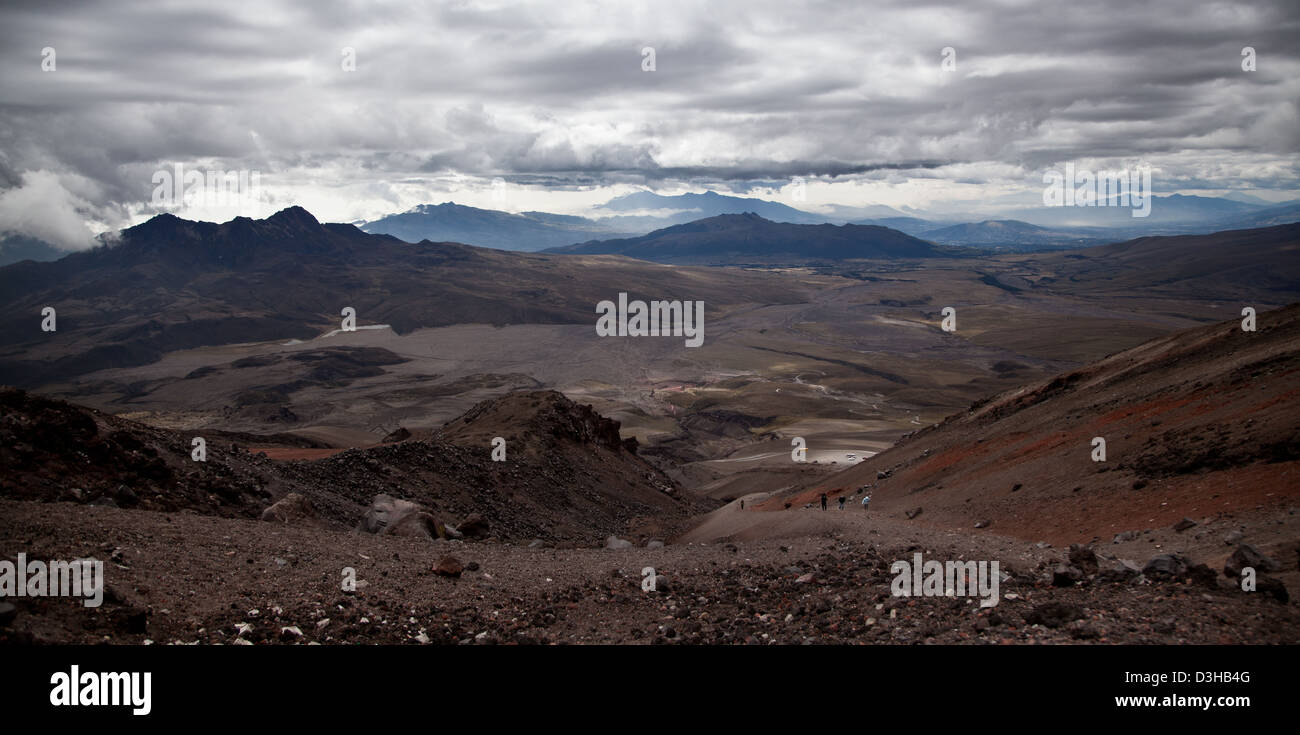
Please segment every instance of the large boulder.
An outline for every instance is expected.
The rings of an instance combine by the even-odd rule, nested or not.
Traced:
[[[292,523],[315,522],[317,516],[310,502],[302,495],[298,493],[289,493],[282,498],[264,510],[261,515],[261,520],[287,524]]]
[[[379,494],[374,500],[359,524],[357,530],[375,534],[447,539],[447,534],[444,527],[428,509],[416,503],[395,498],[386,494]]]
[[[1242,570],[1247,567],[1255,569],[1257,573],[1280,571],[1281,566],[1279,562],[1265,555],[1254,547],[1248,544],[1240,544],[1224,565],[1224,575],[1231,578],[1240,578]]]

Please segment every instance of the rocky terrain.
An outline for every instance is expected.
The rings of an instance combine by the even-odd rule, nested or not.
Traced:
[[[942,458],[945,437],[963,435],[971,447],[1033,428],[1034,411],[1077,410],[1069,397],[1083,384],[1119,418],[1132,413],[1117,407],[1180,387],[1191,370],[1210,394],[1247,382],[1259,393],[1247,419],[1203,410],[1166,418],[1175,437],[1200,420],[1227,423],[1230,438],[1262,421],[1270,436],[1286,436],[1287,413],[1270,409],[1289,400],[1298,307],[1265,314],[1248,347],[1225,324],[1184,333],[1118,355],[1073,377],[996,398],[830,479],[849,495],[862,477],[877,497],[869,509],[821,510],[801,503],[828,488],[752,492],[711,510],[641,460],[613,421],[552,391],[520,392],[482,403],[436,432],[397,431],[381,446],[333,452],[321,459],[275,461],[237,446],[215,448],[207,463],[187,463],[186,437],[11,389],[3,391],[6,478],[0,505],[0,544],[38,558],[99,558],[106,562],[106,603],[90,611],[70,599],[16,598],[0,615],[0,643],[293,644],[397,643],[410,644],[734,643],[738,644],[919,643],[1278,644],[1300,641],[1300,615],[1292,598],[1300,573],[1300,515],[1276,507],[1295,491],[1287,485],[1250,508],[1239,487],[1222,485],[1228,509],[1166,528],[1131,529],[1067,546],[1061,539],[1090,534],[1075,515],[1081,503],[1073,490],[1053,495],[1063,476],[1082,476],[1069,466],[1034,483],[1018,447],[961,471],[1021,473],[1017,502],[1003,503],[971,478],[944,476],[972,500],[934,491],[913,508],[913,467],[897,457]],[[996,605],[982,606],[978,595],[899,596],[894,565],[918,554],[929,560],[998,562]],[[1153,467],[1154,477],[1175,478],[1197,471],[1285,471],[1293,456],[1270,450],[1247,457],[1227,448],[1231,469],[1208,463]],[[506,439],[507,462],[489,460],[493,437]],[[1258,574],[1253,588],[1241,584],[1244,566]],[[1113,489],[1120,499],[1143,488]],[[1050,454],[1041,468],[1065,462]]]
[[[971,643],[1226,644],[1293,643],[1300,638],[1300,614],[1273,591],[1242,592],[1218,570],[1157,556],[1134,563],[1090,556],[1091,551],[1043,548],[1005,537],[917,529],[889,519],[843,520],[838,528],[790,539],[601,549],[528,548],[516,545],[379,536],[246,520],[62,504],[44,505],[0,500],[0,542],[40,558],[88,555],[105,560],[108,595],[103,607],[88,611],[69,599],[21,598],[0,631],[0,642],[204,644],[522,644],[629,643],[652,644],[868,644]],[[931,559],[1001,559],[1000,603],[982,608],[973,597],[895,597],[889,565],[919,552]],[[356,571],[356,590],[342,590],[345,567]],[[655,590],[646,591],[647,568],[654,568]]]
[[[0,484],[0,495],[10,499],[132,508],[163,513],[187,512],[233,518],[258,518],[269,505],[295,492],[306,500],[320,525],[338,529],[354,528],[377,495],[384,494],[414,502],[453,528],[473,516],[477,534],[495,541],[597,544],[610,534],[664,534],[690,514],[708,507],[681,492],[674,482],[636,455],[635,442],[621,440],[617,424],[554,392],[526,392],[484,402],[436,436],[332,453],[321,460],[276,461],[237,442],[207,441],[205,461],[193,460],[192,438],[8,388],[0,394],[4,415],[0,428],[0,458],[7,470]],[[505,461],[492,461],[492,437],[505,438]]]

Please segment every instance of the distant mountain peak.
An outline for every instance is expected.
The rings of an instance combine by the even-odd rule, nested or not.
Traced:
[[[660,229],[643,236],[590,242],[551,249],[553,253],[614,254],[657,262],[689,264],[801,263],[864,259],[924,258],[951,254],[935,245],[884,226],[847,224],[842,226],[777,222],[750,211],[717,215]]]
[[[298,205],[294,205],[281,210],[270,216],[266,221],[284,224],[293,224],[300,225],[319,226],[320,222],[306,209]]]
[[[449,201],[438,204],[420,204],[400,213],[390,215],[362,224],[361,229],[369,233],[389,235],[407,242],[454,242],[489,248],[520,250],[539,250],[545,247],[583,242],[595,237],[625,234],[628,230],[618,229],[584,217],[537,212],[518,213],[463,205]]]
[[[123,236],[146,237],[157,237],[176,232],[182,228],[194,224],[192,221],[183,219],[170,212],[165,212],[154,216],[144,222],[122,230]]]

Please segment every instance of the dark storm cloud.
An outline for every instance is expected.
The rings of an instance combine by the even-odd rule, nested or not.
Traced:
[[[566,190],[668,182],[777,182],[798,175],[838,181],[908,175],[936,183],[1014,181],[1066,160],[1103,159],[1122,166],[1142,159],[1160,168],[1164,187],[1225,188],[1246,181],[1267,188],[1296,188],[1300,142],[1300,8],[1292,1],[1192,5],[1181,0],[1020,3],[815,2],[506,3],[319,3],[303,0],[190,7],[124,0],[70,4],[6,3],[0,15],[0,230],[20,228],[6,213],[54,191],[65,245],[72,218],[111,227],[148,213],[153,171],[173,163],[261,171],[276,201],[311,198],[350,184],[363,188],[340,201],[399,202],[426,176],[500,177],[520,185]],[[957,71],[940,71],[940,48],[956,48]],[[1256,49],[1258,72],[1241,71],[1241,48]],[[41,71],[42,48],[56,49],[57,72]],[[356,72],[341,69],[344,47],[355,50]],[[643,71],[643,47],[655,49],[655,71]]]

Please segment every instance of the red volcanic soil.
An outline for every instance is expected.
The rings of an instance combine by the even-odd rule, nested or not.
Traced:
[[[921,507],[914,524],[971,530],[981,520],[1000,533],[1058,544],[1107,540],[1120,531],[1166,527],[1186,517],[1202,523],[1249,511],[1286,514],[1300,494],[1300,304],[1259,315],[1257,332],[1243,332],[1235,320],[1157,339],[1043,383],[999,395],[906,438],[894,447],[847,470],[756,506],[766,511],[815,502],[824,490],[833,503],[840,493],[872,484],[872,510],[901,518]],[[1093,437],[1106,439],[1106,461],[1091,461]]]

